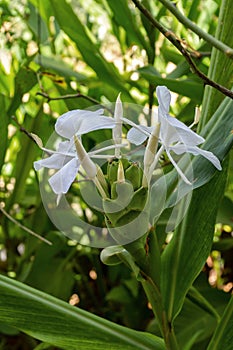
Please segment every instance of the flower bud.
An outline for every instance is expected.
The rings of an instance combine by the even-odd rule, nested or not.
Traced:
[[[88,154],[84,148],[82,144],[79,140],[77,136],[74,136],[75,145],[77,154],[81,164],[87,175],[90,179],[94,179],[97,173],[97,168],[95,164],[90,158]]]
[[[115,181],[119,180],[118,179],[118,173],[119,161],[118,159],[114,159],[108,164],[107,173],[107,178],[111,186]],[[122,164],[124,171],[129,167],[131,163],[125,158],[122,158],[120,161]]]

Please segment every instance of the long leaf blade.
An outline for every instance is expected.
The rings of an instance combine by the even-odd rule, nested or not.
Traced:
[[[224,170],[220,173],[216,173],[212,180],[204,186],[199,188],[194,191],[190,205],[186,216],[176,230],[172,239],[162,256],[162,275],[161,279],[162,291],[164,298],[165,307],[167,311],[169,321],[172,322],[181,309],[185,296],[197,276],[200,272],[203,266],[211,248],[213,238],[214,228],[217,212],[217,204],[221,199],[225,184],[227,167],[225,163]]]
[[[116,350],[120,348],[129,350],[138,349],[150,349],[161,350],[165,348],[162,339],[149,334],[132,330],[118,325],[80,309],[72,306],[62,301],[51,296],[12,279],[0,275],[0,309],[1,321],[22,331],[42,341],[70,350],[84,350],[88,349],[99,350],[105,348]]]
[[[123,92],[128,100],[132,102],[133,100],[129,93],[124,81],[113,64],[105,60],[98,47],[93,41],[88,32],[86,27],[82,23],[76,15],[73,10],[71,6],[64,0],[51,0],[51,4],[57,20],[62,30],[73,40],[80,52],[84,60],[96,73],[100,81],[107,83],[109,87],[110,91],[116,93]],[[61,7],[64,10],[60,11]],[[108,91],[105,92],[108,94]]]
[[[233,327],[233,296],[232,296],[227,306],[220,322],[218,326],[215,331],[207,350],[230,350],[232,349],[233,339],[233,331],[232,333]]]

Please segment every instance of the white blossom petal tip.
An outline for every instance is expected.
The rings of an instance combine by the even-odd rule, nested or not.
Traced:
[[[60,116],[57,120],[55,126],[55,130],[59,135],[69,139],[75,135],[79,136],[80,135],[85,134],[92,131],[100,129],[112,128],[115,126],[115,122],[113,118],[107,117],[103,115],[104,110],[102,108],[96,111],[82,110],[73,110],[66,113]]]
[[[143,143],[148,137],[147,135],[133,127],[133,128],[130,129],[127,134],[127,138],[129,142],[135,144],[137,146]]]
[[[157,96],[159,104],[159,112],[160,112],[165,115],[169,113],[170,106],[171,100],[171,94],[169,90],[166,86],[157,86],[156,91]]]
[[[73,158],[64,166],[59,170],[48,180],[51,187],[54,193],[58,195],[67,193],[77,174],[79,169],[80,163],[77,158]]]

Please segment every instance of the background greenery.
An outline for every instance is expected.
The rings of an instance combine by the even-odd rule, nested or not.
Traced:
[[[103,349],[107,341],[110,349],[153,348],[153,342],[163,349],[163,343],[148,332],[159,335],[158,327],[141,285],[124,265],[110,266],[103,265],[99,258],[99,251],[73,243],[57,230],[50,221],[41,202],[37,175],[33,169],[33,161],[40,158],[41,152],[28,133],[36,133],[46,143],[53,129],[57,117],[68,110],[109,103],[115,100],[120,90],[123,102],[130,102],[151,107],[157,103],[154,93],[156,85],[166,85],[173,93],[171,113],[187,124],[193,123],[195,105],[202,105],[204,120],[200,128],[210,119],[225,96],[210,88],[204,90],[204,82],[192,72],[184,58],[169,41],[142,16],[131,1],[80,0],[74,1],[56,0],[6,1],[0,0],[0,112],[0,199],[3,210],[0,214],[0,271],[2,275],[0,286],[2,305],[6,299],[8,310],[0,312],[0,349],[55,349],[55,347],[71,349]],[[232,233],[233,201],[233,183],[232,150],[220,181],[227,184],[217,189],[219,179],[214,178],[208,185],[198,189],[190,214],[194,233],[198,230],[200,243],[208,228],[200,225],[203,219],[197,212],[197,208],[212,207],[216,208],[210,219],[215,225],[214,237],[206,246],[208,258],[204,267],[201,259],[194,273],[194,290],[190,289],[189,280],[176,303],[169,312],[174,316],[182,309],[175,322],[175,328],[179,344],[187,344],[181,349],[206,349],[218,322],[225,309],[232,290],[232,263],[233,241]],[[233,76],[232,60],[216,50],[177,20],[161,2],[145,0],[144,4],[157,20],[176,34],[193,54],[195,63],[200,70],[228,88],[232,88]],[[181,0],[176,3],[180,10],[206,32],[215,35],[220,14],[220,0]],[[190,260],[181,262],[174,276],[171,266],[174,261],[171,245],[164,255],[164,268],[167,278],[163,285],[169,309],[171,305],[173,278],[182,283],[191,272],[196,260],[195,255],[190,255]],[[73,309],[39,292],[43,291],[64,301],[111,321],[145,333],[125,333],[124,329],[103,322],[101,330],[95,328],[100,321],[90,314],[74,313]],[[52,242],[51,246],[34,237],[9,219],[4,212],[28,228]],[[102,133],[88,135],[84,141],[87,147],[103,141],[106,135]],[[213,129],[220,144],[223,133],[222,124],[217,128],[217,113],[214,125],[205,130],[209,132]],[[162,251],[166,237],[164,233],[164,218],[157,225]],[[33,324],[33,317],[38,317],[38,322],[32,330],[23,320],[27,303],[29,318]],[[220,338],[232,339],[232,328],[228,325]],[[232,33],[232,22],[225,16],[225,33]],[[88,221],[88,209],[83,204],[81,216]],[[90,321],[82,330],[74,325],[81,324],[86,317]],[[232,38],[226,35],[220,39],[232,46]],[[184,240],[180,251],[185,251],[191,235]],[[209,68],[214,57],[219,63],[218,68]],[[195,57],[195,49],[204,54]],[[57,315],[52,306],[57,304]],[[184,223],[181,232],[187,232]],[[3,275],[13,279],[12,284]],[[43,315],[48,313],[47,324]],[[51,328],[51,333],[46,335],[46,330]],[[38,291],[29,289],[26,285],[33,287]],[[21,310],[14,305],[25,306]],[[17,281],[27,284],[22,287]],[[176,284],[174,288],[179,290],[180,286]],[[86,331],[86,339],[81,338]],[[183,299],[188,290],[184,305]],[[111,327],[114,332],[109,336]]]

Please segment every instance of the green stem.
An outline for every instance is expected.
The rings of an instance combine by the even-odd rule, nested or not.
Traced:
[[[161,333],[163,335],[167,350],[178,350],[179,348],[172,325],[168,322],[167,316],[164,310],[163,309],[163,305],[161,293],[157,286],[150,277],[143,274],[143,272],[142,271],[142,276],[144,276],[144,280],[141,282],[148,299],[152,307],[152,309],[156,318],[158,322]]]
[[[166,312],[163,308],[163,302],[161,292],[159,287],[160,283],[160,265],[161,261],[159,247],[155,230],[152,227],[149,232],[145,235],[139,239],[129,244],[124,246],[126,250],[130,253],[140,270],[140,276],[139,280],[142,284],[143,288],[152,307],[152,309],[157,320],[159,325],[160,331],[164,338],[166,344],[167,350],[177,350],[179,349],[172,325],[169,323]]]
[[[181,23],[186,27],[190,29],[200,37],[202,38],[213,46],[227,55],[228,57],[233,58],[233,49],[217,39],[211,35],[205,32],[198,26],[193,22],[182,14],[174,4],[169,0],[159,0],[179,21]]]

